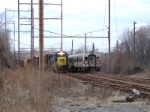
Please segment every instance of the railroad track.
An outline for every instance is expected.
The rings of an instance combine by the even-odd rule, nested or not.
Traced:
[[[138,78],[129,77],[125,76],[119,76],[109,75],[102,73],[98,72],[96,73],[85,73],[87,74],[83,73],[82,74],[78,73],[68,73],[64,74],[81,80],[82,80],[83,83],[87,83],[93,85],[91,86],[102,87],[116,89],[124,91],[130,92],[134,89],[138,90],[140,93],[140,95],[146,96],[150,97],[150,79]]]

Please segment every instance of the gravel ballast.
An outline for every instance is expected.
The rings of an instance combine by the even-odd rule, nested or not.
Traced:
[[[89,106],[91,105],[72,105],[70,106],[71,105],[66,106],[68,105],[64,106],[53,106],[53,112],[150,112],[150,103],[139,103],[134,102],[130,103],[109,103],[101,105],[96,106],[98,105]]]

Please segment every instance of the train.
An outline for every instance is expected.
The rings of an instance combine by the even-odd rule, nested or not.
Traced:
[[[67,72],[68,70],[68,53],[61,51],[57,51],[59,52],[55,52],[44,55],[44,69],[47,70],[53,70],[53,72]],[[39,57],[34,56],[32,59],[28,59],[20,60],[20,66],[21,68],[25,68],[30,65],[38,68],[39,64]]]
[[[92,52],[93,51],[79,54],[70,55],[69,56],[67,52],[59,51],[57,52],[51,53],[44,55],[44,66],[45,70],[50,70],[54,72],[73,72],[71,73],[78,72],[83,72],[100,71],[101,69],[101,57],[100,53]],[[39,66],[39,57],[35,57],[35,56],[31,59],[25,59],[20,61],[20,66],[25,68],[30,65],[34,66],[38,68]]]
[[[96,71],[100,71],[101,67],[101,58],[100,53],[96,53],[91,51],[92,52],[88,52],[79,54],[71,55],[67,58],[70,58],[68,59],[69,63],[69,71],[74,72],[87,72]]]

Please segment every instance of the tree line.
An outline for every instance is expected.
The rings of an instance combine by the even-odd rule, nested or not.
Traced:
[[[115,46],[114,50],[111,53],[111,71],[115,73],[125,73],[129,74],[138,72],[143,70],[144,69],[148,69],[150,66],[150,29],[148,25],[147,26],[143,26],[139,28],[135,31],[135,42],[134,39],[134,31],[129,29],[125,29],[122,34],[119,38],[121,41],[121,43]],[[134,52],[134,45],[135,47],[135,55]]]

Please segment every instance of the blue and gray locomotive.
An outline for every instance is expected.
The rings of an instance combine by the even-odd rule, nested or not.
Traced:
[[[49,68],[55,72],[67,72],[68,70],[68,54],[66,52],[58,51],[60,52],[56,52],[51,54],[47,54],[46,57],[46,62],[47,68]]]

